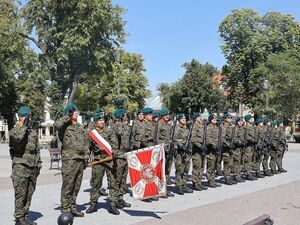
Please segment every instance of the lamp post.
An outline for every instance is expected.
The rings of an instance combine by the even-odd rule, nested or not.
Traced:
[[[269,106],[269,104],[268,91],[270,84],[269,80],[266,79],[265,81],[264,79],[263,86],[266,91],[266,112],[268,110]]]

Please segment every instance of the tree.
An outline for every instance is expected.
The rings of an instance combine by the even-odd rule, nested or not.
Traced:
[[[184,76],[178,81],[171,85],[165,84],[160,84],[158,88],[163,99],[163,102],[166,107],[170,108],[170,110],[176,113],[180,112],[189,113],[189,108],[194,112],[198,111],[203,112],[206,107],[210,112],[217,112],[224,109],[225,101],[225,97],[222,91],[215,81],[211,78],[213,74],[217,73],[217,69],[213,66],[207,63],[205,64],[200,64],[197,60],[193,59],[190,63],[186,63],[182,66],[186,69]]]
[[[233,105],[237,106],[241,102],[253,108],[258,103],[256,95],[262,95],[262,83],[257,82],[264,79],[257,69],[259,66],[267,61],[270,54],[282,52],[300,45],[300,26],[291,15],[284,15],[274,12],[268,13],[261,18],[253,9],[244,9],[240,10],[233,10],[232,13],[223,20],[219,27],[220,35],[224,42],[221,47],[227,61],[226,70],[227,79],[225,83],[229,92],[229,98]]]

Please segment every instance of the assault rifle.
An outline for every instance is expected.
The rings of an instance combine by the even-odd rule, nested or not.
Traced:
[[[167,152],[172,153],[171,146],[172,143],[174,138],[175,132],[176,127],[177,123],[176,115],[175,115],[173,120],[172,127],[170,131],[170,139],[167,144]],[[171,155],[173,154],[169,154]]]
[[[158,121],[155,125],[154,130],[153,141],[153,145],[157,145],[158,130],[158,126],[159,122]]]
[[[242,153],[244,153],[248,143],[247,139],[248,133],[248,128],[246,125],[244,128],[244,138],[243,142]]]
[[[236,126],[232,127],[231,138],[230,149],[230,153],[232,153],[235,148],[235,141],[236,131],[236,127],[234,127]]]
[[[222,154],[222,126],[219,126],[218,129],[218,139],[216,152],[218,156],[221,156]]]
[[[133,143],[132,138],[133,140],[132,134],[135,123],[135,120],[133,120],[132,124],[129,131],[129,147],[130,149],[133,144],[132,141]]]
[[[201,155],[203,159],[206,155],[207,149],[207,126],[205,123],[203,126],[203,136],[201,150],[200,155],[201,153]]]
[[[185,153],[192,153],[192,147],[193,147],[191,142],[192,132],[194,126],[194,122],[192,122],[192,124],[190,126],[189,131],[188,138],[185,145],[184,150]]]

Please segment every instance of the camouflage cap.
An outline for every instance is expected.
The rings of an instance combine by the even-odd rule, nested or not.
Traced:
[[[18,112],[17,112],[19,117],[24,117],[28,115],[30,115],[28,116],[32,115],[32,113],[29,107],[25,106],[23,106],[19,108]]]

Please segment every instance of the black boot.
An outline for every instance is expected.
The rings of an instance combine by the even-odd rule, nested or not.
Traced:
[[[79,211],[76,209],[72,211],[73,216],[76,217],[84,217],[84,213]]]
[[[269,171],[264,171],[264,175],[267,176],[273,176],[273,174]]]
[[[202,191],[202,190],[199,184],[193,184],[193,190],[198,191]]]
[[[260,172],[256,172],[256,177],[259,178],[264,178],[264,174],[263,176]]]
[[[86,211],[87,214],[93,213],[97,211],[97,205],[93,203],[92,203],[88,209]]]
[[[25,219],[26,218],[18,218],[20,219],[16,219],[15,224],[16,225],[29,225],[28,221],[27,223]]]
[[[246,177],[247,180],[254,181],[255,180],[252,174],[248,175]]]
[[[123,209],[124,208],[124,204],[123,206],[122,201],[121,203],[119,199],[114,205],[117,209]]]
[[[174,197],[175,196],[172,192],[168,191],[166,193],[167,198],[168,197]]]
[[[104,188],[101,188],[99,192],[100,195],[103,196],[108,196],[108,194],[105,190]]]
[[[214,180],[210,180],[208,183],[208,187],[212,188],[216,188],[217,187],[215,181]]]
[[[202,190],[208,190],[208,187],[203,185],[200,183],[200,186]]]
[[[227,178],[227,180],[226,178],[224,183],[227,185],[233,185],[233,184],[230,179]]]
[[[118,209],[117,208],[115,203],[110,203],[108,211],[109,213],[115,215],[119,215],[120,213]]]
[[[123,205],[123,207],[131,207],[131,204],[124,201],[124,199],[120,199],[118,202],[118,203]]]
[[[38,224],[33,221],[31,220],[30,219],[28,215],[25,215],[25,221],[30,225],[36,225]]]
[[[187,187],[184,187],[183,190],[184,193],[193,193],[193,190]]]
[[[179,195],[184,195],[184,192],[182,188],[177,188],[177,192],[175,192]]]
[[[281,167],[278,171],[281,173],[286,173],[288,171],[286,170],[282,168]]]

